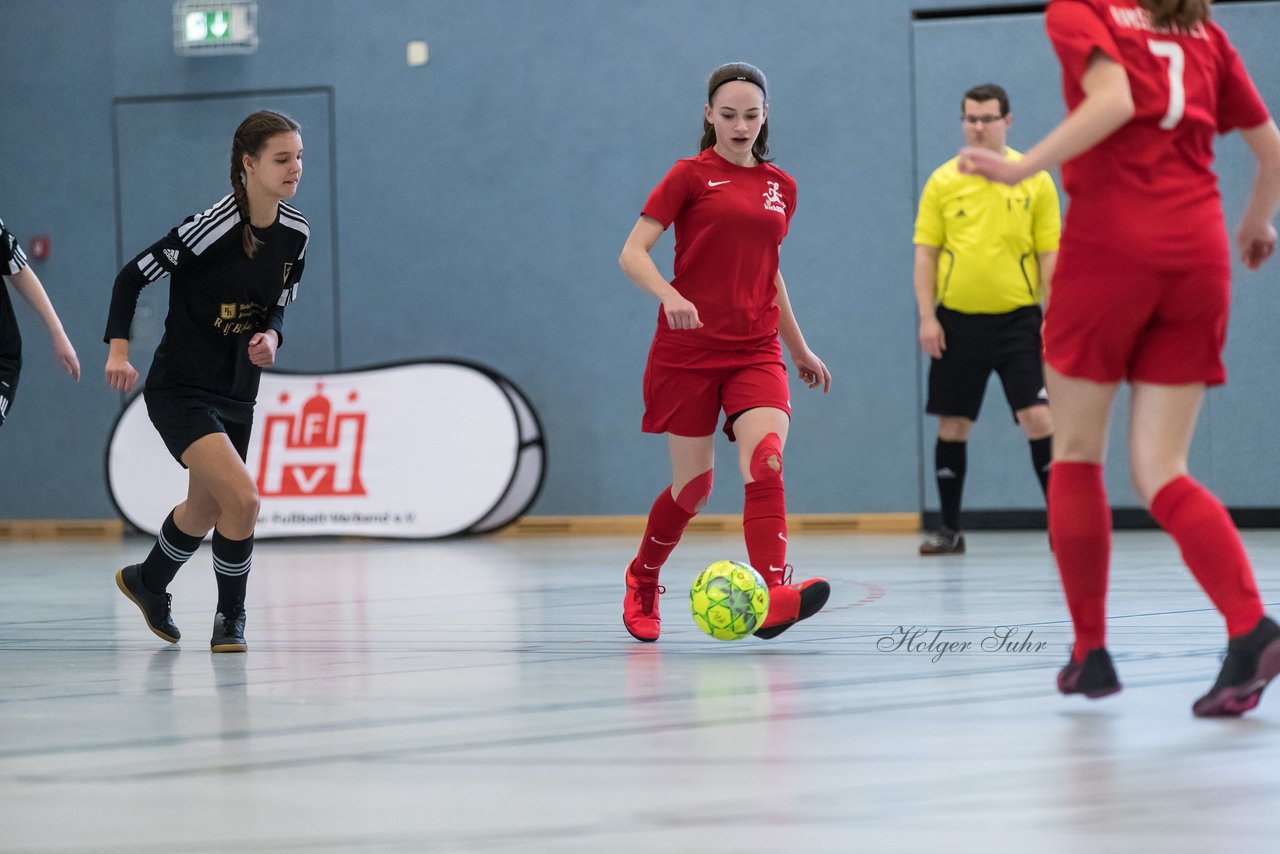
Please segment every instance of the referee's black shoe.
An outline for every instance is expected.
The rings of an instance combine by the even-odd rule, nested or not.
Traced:
[[[246,652],[248,647],[244,635],[246,617],[243,607],[231,613],[218,612],[215,616],[211,640],[211,652],[216,653],[239,653]]]
[[[176,643],[181,637],[178,627],[173,623],[171,613],[171,595],[166,592],[156,593],[149,590],[142,581],[139,565],[128,565],[116,573],[116,583],[121,592],[141,610],[149,629],[157,636],[170,643]]]
[[[965,541],[962,533],[943,526],[936,531],[929,533],[919,548],[919,555],[925,555],[965,554]]]

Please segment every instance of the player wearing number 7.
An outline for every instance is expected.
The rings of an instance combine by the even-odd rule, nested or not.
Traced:
[[[1097,698],[1121,690],[1105,644],[1105,608],[1111,528],[1102,470],[1110,413],[1119,382],[1131,384],[1129,437],[1132,477],[1139,497],[1180,548],[1183,558],[1226,622],[1228,652],[1215,685],[1192,706],[1196,716],[1238,715],[1255,707],[1265,685],[1280,672],[1280,626],[1267,616],[1235,525],[1216,498],[1188,475],[1187,457],[1205,387],[1226,381],[1222,358],[1229,306],[1230,248],[1212,161],[1214,134],[1239,129],[1259,165],[1236,240],[1242,263],[1254,270],[1274,252],[1277,236],[1272,221],[1280,204],[1280,134],[1225,33],[1209,19],[1209,0],[1052,0],[1046,12],[1046,27],[1061,64],[1068,117],[1019,161],[999,161],[984,150],[964,149],[960,169],[1008,184],[1061,163],[1064,186],[1070,198],[1045,328],[1046,376],[1055,411],[1055,436],[1048,499],[1050,530],[1075,633],[1074,653],[1058,677],[1059,691]]]

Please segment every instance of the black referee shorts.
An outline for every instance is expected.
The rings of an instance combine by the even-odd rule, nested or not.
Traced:
[[[990,373],[995,370],[998,374],[1015,421],[1017,411],[1031,406],[1048,404],[1044,381],[1041,337],[1042,311],[1039,306],[1024,307],[1005,314],[966,314],[938,306],[937,316],[943,328],[946,347],[941,358],[931,360],[926,411],[930,415],[962,417],[977,421]]]
[[[186,468],[180,457],[197,440],[213,433],[225,433],[242,460],[246,460],[252,425],[252,405],[223,400],[197,391],[147,390],[143,391],[149,417],[173,457]]]

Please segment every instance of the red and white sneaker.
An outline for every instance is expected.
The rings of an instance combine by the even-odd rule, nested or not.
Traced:
[[[623,623],[628,632],[636,639],[643,642],[652,642],[658,640],[661,621],[658,604],[658,595],[666,592],[664,587],[659,585],[657,571],[640,574],[633,573],[634,561],[625,572],[626,592],[623,604]]]
[[[801,620],[807,619],[820,611],[828,601],[830,594],[830,584],[823,578],[807,579],[797,583],[791,583],[792,567],[788,564],[783,570],[771,572],[770,583],[776,578],[779,583],[770,585],[770,604],[766,617],[760,628],[754,633],[755,637],[766,639],[774,638]]]

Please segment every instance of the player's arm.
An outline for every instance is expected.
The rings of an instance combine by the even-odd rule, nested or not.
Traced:
[[[44,323],[50,334],[55,355],[65,371],[77,382],[80,376],[80,366],[77,354],[66,333],[59,318],[38,277],[30,267],[26,266],[17,273],[6,276],[9,282],[39,316]]]
[[[1052,279],[1056,266],[1057,250],[1038,253],[1037,258],[1039,265],[1043,306],[1047,309],[1051,293]]]
[[[1237,236],[1237,242],[1243,262],[1251,269],[1256,269],[1274,253],[1277,240],[1277,232],[1272,222],[1280,205],[1280,131],[1273,120],[1256,127],[1242,130],[1241,134],[1257,161],[1257,169],[1252,189]]]
[[[809,348],[795,318],[783,277],[780,271],[775,276],[776,297],[775,302],[780,311],[778,330],[779,336],[788,351],[797,370],[799,377],[810,389],[822,385],[824,393],[829,392],[831,381],[831,374],[823,362]]]
[[[940,358],[946,347],[944,332],[936,315],[936,286],[938,265],[941,250],[939,246],[917,243],[915,247],[913,276],[915,293],[920,321],[919,330],[919,342],[922,350],[932,358]]]
[[[651,217],[642,215],[629,235],[619,257],[619,266],[633,283],[658,298],[662,304],[670,329],[695,329],[704,326],[699,319],[696,307],[681,295],[662,275],[653,261],[650,252],[664,231],[663,225]]]
[[[106,328],[103,339],[110,346],[105,371],[106,381],[111,388],[126,392],[131,391],[138,379],[138,373],[129,360],[129,337],[139,295],[145,286],[170,274],[193,259],[194,255],[180,237],[179,228],[175,228],[167,235],[143,251],[120,270],[114,281]]]
[[[1123,65],[1095,48],[1081,82],[1085,97],[1066,119],[1027,152],[1022,160],[1014,162],[1005,161],[997,154],[986,149],[967,147],[961,150],[959,165],[961,173],[982,175],[990,180],[1013,185],[1041,171],[1050,169],[1088,150],[1109,136],[1130,120],[1135,110],[1127,73]]]
[[[136,260],[122,268],[117,276],[114,284],[104,339],[110,348],[104,370],[104,376],[109,387],[117,391],[130,392],[136,384],[139,376],[138,372],[129,359],[129,336],[139,294],[149,280],[140,271]]]

